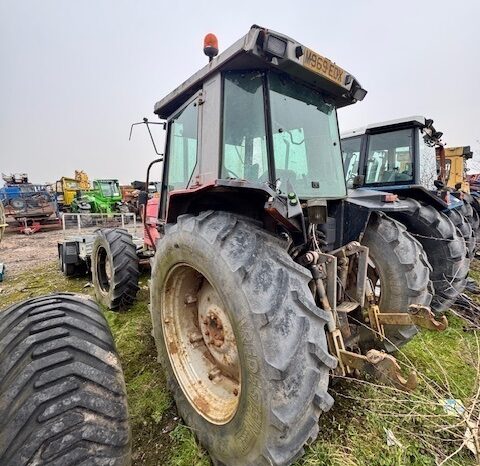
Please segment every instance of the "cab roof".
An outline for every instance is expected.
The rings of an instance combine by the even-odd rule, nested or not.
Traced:
[[[155,104],[154,113],[163,119],[167,119],[185,102],[193,95],[202,88],[203,83],[212,75],[219,72],[234,70],[265,69],[275,69],[285,72],[293,78],[314,88],[321,91],[334,100],[336,107],[342,107],[363,99],[367,93],[354,77],[334,63],[287,36],[259,26],[253,25],[247,34],[210,61],[207,65],[198,71],[166,96]],[[279,49],[273,46],[279,47],[283,53],[278,53]]]
[[[341,133],[341,138],[344,139],[369,133],[381,132],[386,131],[414,126],[425,127],[427,119],[423,116],[416,115],[402,118],[375,123],[355,129],[346,131]]]

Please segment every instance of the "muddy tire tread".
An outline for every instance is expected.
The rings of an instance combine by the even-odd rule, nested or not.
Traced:
[[[138,284],[140,273],[136,247],[133,242],[132,237],[126,230],[117,228],[101,229],[98,233],[103,245],[111,257],[112,265],[112,282],[110,285],[110,290],[107,296],[103,295],[97,289],[95,264],[92,264],[93,279],[97,297],[101,302],[111,310],[126,310],[134,303],[139,288]]]
[[[85,296],[62,293],[28,300],[10,307],[0,313],[0,464],[7,466],[84,464],[122,466],[130,464],[130,436],[125,385],[122,371],[108,325],[96,304]]]
[[[410,235],[404,225],[382,213],[378,213],[371,220],[361,243],[369,246],[372,260],[375,260],[377,238],[382,238],[382,243],[387,245],[391,266],[398,270],[398,275],[405,278],[404,286],[400,292],[406,298],[404,305],[398,305],[402,298],[398,296],[390,296],[393,292],[392,288],[386,290],[386,294],[380,302],[380,312],[407,312],[409,304],[415,304],[430,305],[433,295],[433,287],[430,277],[432,268],[420,242]],[[399,347],[408,342],[418,331],[414,325],[408,327],[402,326],[388,326],[384,328],[388,340],[381,344],[381,349],[388,351],[394,351]]]
[[[467,257],[466,244],[461,234],[447,216],[429,205],[423,204],[411,198],[406,198],[401,201],[410,204],[410,210],[391,214],[388,215],[404,224],[409,232],[413,236],[422,244],[432,268],[431,277],[435,292],[431,305],[433,311],[438,314],[444,313],[455,301],[457,297],[465,288],[470,261]]]

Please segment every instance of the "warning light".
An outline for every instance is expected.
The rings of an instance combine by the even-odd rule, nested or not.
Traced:
[[[385,194],[383,197],[383,202],[387,203],[392,202],[396,202],[398,199],[398,195],[390,193],[389,194]]]
[[[204,46],[203,50],[205,54],[209,57],[209,61],[210,61],[214,58],[213,57],[217,56],[219,51],[218,44],[218,40],[216,36],[212,33],[209,33],[205,36],[204,41]]]

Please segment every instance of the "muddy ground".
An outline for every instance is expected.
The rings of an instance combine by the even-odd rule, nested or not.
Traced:
[[[21,234],[15,231],[7,231],[0,244],[0,263],[4,263],[7,275],[11,278],[15,277],[23,272],[41,265],[47,263],[57,260],[57,242],[63,238],[63,230],[49,230],[51,231],[39,232],[32,235]]]

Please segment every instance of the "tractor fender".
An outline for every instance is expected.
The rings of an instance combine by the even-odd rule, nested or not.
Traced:
[[[276,226],[280,224],[285,228],[295,234],[303,234],[300,217],[301,209],[294,216],[286,201],[279,197],[276,192],[265,183],[253,182],[245,180],[219,179],[209,184],[193,186],[188,189],[171,191],[168,195],[167,210],[165,217],[166,223],[175,223],[179,216],[185,214],[197,215],[203,211],[211,209],[231,212],[251,219],[255,221],[262,222],[267,230],[275,231]]]
[[[338,225],[338,228],[343,228],[341,239],[343,245],[351,241],[358,241],[363,235],[369,223],[372,212],[380,212],[388,214],[393,214],[408,211],[411,207],[409,203],[399,198],[391,197],[392,194],[400,195],[397,189],[388,191],[378,189],[360,188],[348,189],[348,197],[344,200],[343,215],[339,217],[343,218],[343,224]]]
[[[407,185],[395,186],[384,186],[378,189],[374,188],[369,189],[363,188],[357,189],[360,191],[364,190],[371,191],[387,190],[400,196],[398,197],[415,199],[419,202],[430,205],[439,211],[443,211],[461,207],[462,201],[455,198],[454,196],[450,195],[448,204],[435,192],[431,191],[420,185]]]

